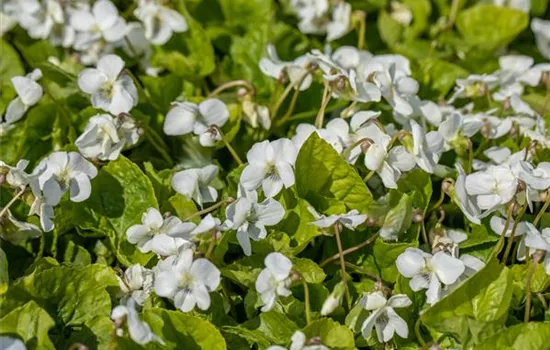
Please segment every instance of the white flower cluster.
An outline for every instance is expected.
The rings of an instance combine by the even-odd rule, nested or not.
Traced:
[[[141,21],[127,23],[113,3],[108,0],[97,0],[91,6],[89,1],[33,0],[7,0],[2,3],[0,15],[0,35],[3,35],[17,24],[26,30],[29,36],[34,39],[47,39],[54,45],[72,49],[79,54],[80,62],[86,65],[94,63],[105,54],[111,52],[116,48],[121,47],[130,55],[143,60],[143,66],[152,74],[156,74],[154,69],[150,68],[148,61],[151,44],[160,45],[167,43],[173,34],[187,31],[188,27],[186,19],[178,12],[163,5],[163,1],[151,0],[139,0],[138,5],[134,12],[135,17]]]

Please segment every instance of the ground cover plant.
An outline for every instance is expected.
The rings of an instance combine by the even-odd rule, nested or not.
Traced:
[[[550,11],[547,0],[480,1],[464,0],[236,0],[120,1],[5,0],[0,7],[0,85],[0,349],[295,349],[501,349],[538,350],[550,348],[550,141],[545,124],[550,123]]]

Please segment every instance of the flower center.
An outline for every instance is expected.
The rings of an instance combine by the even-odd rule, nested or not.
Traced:
[[[186,290],[190,290],[194,279],[192,275],[187,271],[183,271],[185,272],[181,273],[179,281],[179,287],[182,289]]]
[[[56,181],[58,182],[62,189],[62,190],[66,190],[70,185],[70,181],[71,179],[70,174],[70,170],[66,167],[61,170],[61,172],[56,175],[55,176]]]

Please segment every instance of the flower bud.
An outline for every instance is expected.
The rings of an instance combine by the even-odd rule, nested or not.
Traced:
[[[489,120],[485,119],[483,122],[483,124],[480,130],[480,133],[486,138],[488,138],[490,136],[491,132],[491,124]]]
[[[332,292],[327,298],[323,304],[321,312],[321,315],[326,316],[333,312],[340,304],[345,291],[345,284],[341,281],[335,286]]]
[[[291,282],[297,282],[301,280],[301,276],[300,273],[294,270],[293,269],[290,273],[290,278]]]
[[[449,178],[445,178],[442,183],[441,188],[444,193],[449,194],[451,188],[453,183],[453,180]]]
[[[375,227],[377,223],[375,218],[369,217],[366,222],[367,227]]]
[[[424,219],[424,217],[421,211],[422,210],[417,209],[415,210],[413,210],[412,221],[415,223],[421,223]]]
[[[247,89],[243,87],[240,87],[237,92],[237,97],[240,99],[242,99],[246,97],[249,93]]]

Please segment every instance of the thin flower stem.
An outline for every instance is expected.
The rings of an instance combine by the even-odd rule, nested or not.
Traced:
[[[331,96],[329,88],[329,84],[325,83],[325,87],[323,93],[322,102],[315,121],[315,125],[317,129],[321,129],[323,126],[325,111],[328,104],[330,100]]]
[[[522,206],[522,207],[519,213],[516,217],[514,223],[512,227],[512,231],[507,243],[507,244],[503,258],[501,262],[506,263],[508,257],[511,250],[512,244],[514,240],[517,227],[521,219],[525,212],[527,207],[527,203]]]
[[[171,168],[174,164],[174,163],[172,159],[166,150],[162,145],[161,143],[163,143],[162,138],[157,134],[155,130],[150,127],[149,125],[145,125],[145,134],[147,138],[151,144],[168,164]]]
[[[414,330],[415,332],[416,337],[422,348],[424,348],[426,347],[426,343],[421,334],[420,329],[421,324],[421,320],[422,319],[418,318],[415,324]]]
[[[457,16],[460,0],[452,0],[451,9],[450,8],[449,19],[447,23],[446,28],[446,29],[450,29],[453,27]]]
[[[346,266],[359,272],[360,273],[365,275],[369,277],[378,282],[382,282],[382,279],[378,276],[371,272],[367,271],[361,267],[350,263],[349,262],[345,262]],[[337,262],[332,262],[335,263]]]
[[[220,136],[226,147],[229,151],[236,162],[239,166],[244,164],[234,149],[231,145],[226,138],[224,134],[221,130],[217,125],[212,125],[211,127],[215,129],[218,133]]]
[[[354,101],[340,113],[340,117],[344,119],[345,119],[351,116],[350,113],[351,112],[355,109],[355,105],[356,106],[358,102],[356,101]]]
[[[370,171],[363,179],[363,182],[367,182],[375,173],[375,171],[374,170]]]
[[[541,209],[538,213],[534,221],[533,220],[533,225],[536,226],[540,220],[541,220],[543,215],[546,211],[550,205],[550,195],[549,197]]]
[[[379,234],[380,233],[375,233],[375,234],[365,241],[357,245],[344,250],[340,253],[334,255],[326,259],[319,264],[321,268],[327,265],[332,262],[337,260],[346,255],[354,252],[371,243],[375,241]]]
[[[309,288],[307,284],[307,283],[301,275],[301,279],[304,290],[305,303],[306,323],[308,326],[311,322],[310,300]]]
[[[23,195],[26,189],[24,188],[14,195],[14,196],[2,209],[0,212],[0,218],[1,218],[7,213],[9,209],[17,200],[19,198]]]
[[[289,84],[287,86],[277,101],[272,111],[271,112],[271,120],[275,119],[276,116],[278,111],[282,105],[284,101],[289,94],[292,89],[296,87],[296,88],[302,84],[302,82],[309,73],[310,75],[310,70],[305,67],[304,68],[305,70],[300,77]]]
[[[368,138],[362,138],[356,141],[344,150],[341,157],[347,160],[349,158],[351,151],[364,142],[367,141],[372,140]]]
[[[233,80],[235,81],[230,81],[223,84],[219,86],[211,92],[208,96],[210,98],[216,96],[222,92],[228,89],[241,86],[245,87],[252,96],[254,96],[256,92],[254,85],[250,82],[246,80]]]
[[[466,173],[470,173],[472,171],[474,155],[473,150],[473,144],[471,140],[469,138],[468,141],[468,151],[469,155],[468,162],[466,169]]]
[[[427,234],[424,220],[422,220],[421,225],[421,230],[423,239],[428,246],[431,246],[430,241]]]
[[[211,254],[214,249],[216,245],[217,239],[217,230],[213,228],[212,233],[211,240],[207,250],[205,254],[205,258],[209,259]]]
[[[340,234],[341,229],[339,223],[336,223],[334,226],[335,237],[336,239],[339,255],[341,269],[342,277],[342,281],[344,282],[345,288],[345,294],[347,302],[346,306],[347,305],[350,305],[351,301],[351,296],[349,290],[349,288],[347,282],[347,276],[344,257],[343,252],[342,244]]]
[[[442,188],[441,191],[440,196],[438,200],[428,211],[429,212],[430,212],[440,207],[444,200],[446,195],[445,191]]]
[[[357,11],[357,16],[359,23],[359,25],[357,29],[358,41],[357,47],[359,50],[363,50],[365,45],[365,41],[366,27],[367,23],[366,22],[367,14],[363,11]]]
[[[530,318],[531,304],[532,297],[531,292],[531,282],[536,268],[538,264],[539,260],[541,256],[540,254],[536,253],[533,257],[531,264],[527,273],[526,282],[526,300],[524,318],[524,323],[528,323]]]
[[[291,100],[290,105],[282,119],[278,121],[277,126],[281,126],[289,120],[291,116],[294,111],[297,101],[299,95],[301,91],[299,89],[295,89]]]
[[[317,112],[314,110],[310,110],[312,111],[309,111],[298,113],[289,118],[289,121],[293,121],[307,119],[316,116]],[[327,108],[325,112],[328,113],[333,112],[346,106],[341,103],[341,101],[336,100],[333,105]]]
[[[508,230],[511,221],[513,205],[509,205],[507,216],[506,220],[505,225],[497,243],[497,244],[491,255],[491,258],[496,258],[500,252],[504,243],[504,241],[505,235]]]
[[[229,204],[235,200],[232,198],[228,198],[226,199],[221,201],[211,206],[196,212],[184,218],[183,221],[188,221],[198,216],[209,213],[220,207],[225,204]]]
[[[547,311],[548,309],[548,304],[543,294],[541,293],[537,293],[537,296],[542,305],[544,310]]]

